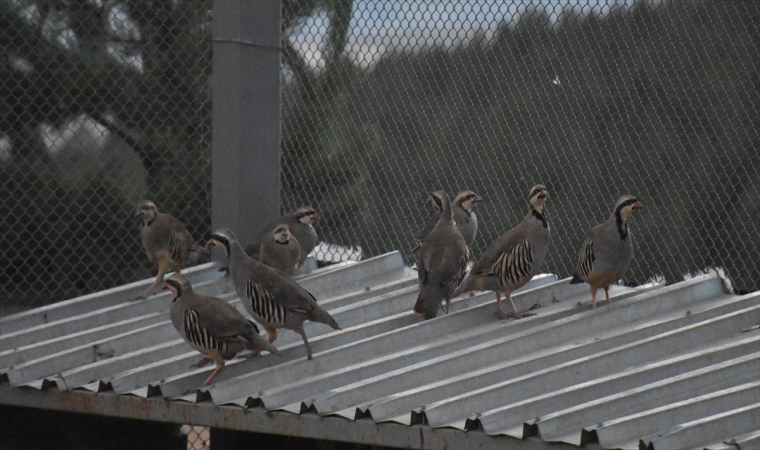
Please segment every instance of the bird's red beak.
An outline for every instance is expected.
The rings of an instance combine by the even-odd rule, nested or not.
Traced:
[[[320,219],[319,218],[318,213],[317,215],[316,213],[311,216],[312,220],[316,221]]]
[[[165,283],[162,288],[162,292],[164,290],[168,290],[169,288],[169,284],[167,283]]]
[[[482,202],[482,198],[479,196],[475,196],[472,200],[473,204],[474,203]]]
[[[434,201],[433,197],[432,195],[427,198],[426,203],[433,203]]]
[[[208,249],[215,245],[213,240],[210,240],[206,243],[205,248]]]
[[[539,193],[538,198],[547,198],[548,196],[548,191],[544,190]]]
[[[642,203],[638,201],[633,205],[632,209],[643,209],[644,207],[643,203]]]

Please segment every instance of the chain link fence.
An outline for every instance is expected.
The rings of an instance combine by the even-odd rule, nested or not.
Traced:
[[[760,97],[760,3],[740,1],[487,1],[433,1],[358,0],[329,2],[285,1],[283,51],[283,204],[290,211],[308,199],[324,216],[319,236],[337,244],[360,246],[365,256],[412,248],[414,236],[431,213],[423,202],[431,191],[443,187],[451,196],[464,189],[475,191],[485,200],[476,206],[480,229],[472,250],[476,259],[494,239],[517,224],[526,214],[528,189],[539,182],[551,191],[547,206],[552,235],[544,270],[567,276],[573,274],[576,251],[588,228],[607,219],[619,195],[634,194],[647,206],[632,217],[635,257],[624,282],[637,284],[662,277],[670,283],[708,267],[723,267],[740,293],[760,288],[760,254],[758,170],[760,166]],[[308,15],[301,11],[321,4]]]
[[[159,208],[182,220],[198,240],[209,235],[210,221],[211,54],[210,1],[84,0],[0,0],[0,227],[0,303],[3,313],[80,295],[148,277],[154,268],[143,252],[134,212],[140,199],[151,198]]]
[[[475,208],[481,226],[472,250],[474,257],[524,217],[529,187],[542,182],[551,191],[547,208],[553,236],[544,269],[568,277],[573,271],[575,252],[587,228],[606,219],[620,194],[635,194],[647,207],[632,219],[636,256],[624,281],[637,284],[662,276],[668,283],[709,267],[723,267],[740,293],[760,288],[760,179],[760,3],[747,1],[567,0],[516,1],[282,0],[282,212],[309,204],[323,217],[316,228],[323,241],[343,247],[320,247],[316,259],[334,260],[357,248],[365,258],[398,249],[407,252],[430,213],[424,202],[431,190],[442,188],[452,195],[467,188],[485,199]],[[211,0],[0,0],[0,315],[149,277],[154,268],[142,251],[134,208],[146,197],[185,223],[198,242],[211,232]],[[187,427],[188,448],[208,448],[208,430]]]
[[[430,213],[423,202],[432,189],[473,190],[485,200],[476,207],[481,227],[472,251],[475,256],[525,215],[527,189],[539,182],[548,186],[552,242],[544,269],[567,277],[573,270],[574,253],[586,229],[606,218],[619,194],[635,194],[647,207],[631,221],[637,254],[625,280],[637,284],[662,275],[670,282],[707,267],[724,267],[740,292],[759,288],[758,205],[760,59],[757,3],[741,1],[515,1],[283,0],[282,130],[283,212],[310,203],[323,217],[316,230],[325,242],[360,249],[364,257],[413,246],[413,238]],[[133,207],[146,196],[185,223],[199,242],[210,233],[211,2],[198,0],[1,0],[0,5],[0,90],[3,100],[0,110],[0,302],[6,312],[103,289],[150,276],[151,266],[141,249]],[[335,259],[342,250],[323,248],[317,259]]]

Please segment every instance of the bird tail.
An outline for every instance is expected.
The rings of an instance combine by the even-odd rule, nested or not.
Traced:
[[[317,306],[314,311],[314,313],[310,320],[326,324],[333,328],[333,329],[340,330],[342,329],[337,322],[328,312],[321,308],[322,307]]]
[[[585,282],[580,276],[580,275],[576,273],[574,274],[573,274],[572,278],[569,283],[572,284],[580,284]]]
[[[271,353],[280,356],[284,356],[284,354],[276,348],[273,344],[266,341],[263,349],[261,350],[265,350]]]
[[[468,273],[456,289],[455,289],[450,298],[454,298],[463,293],[468,292],[472,290],[471,282],[471,278]]]

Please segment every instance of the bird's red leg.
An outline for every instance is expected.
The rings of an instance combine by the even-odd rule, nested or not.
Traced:
[[[592,304],[592,309],[595,309],[596,307],[596,292],[597,290],[595,286],[591,286]]]
[[[611,302],[609,294],[609,287],[606,287],[604,288],[606,297],[607,304],[611,304]]]
[[[208,379],[207,379],[202,387],[204,387],[210,385],[212,381],[224,367],[225,364],[223,360],[216,362],[216,368],[215,370]]]
[[[496,315],[501,318],[506,318],[510,316],[506,314],[505,314],[503,310],[501,300],[500,293],[496,291],[497,306],[497,310]]]
[[[306,348],[307,355],[307,359],[311,360],[312,358],[312,350],[305,333],[303,329],[299,330],[293,330],[297,332],[296,333],[300,334],[303,340],[304,344]]]

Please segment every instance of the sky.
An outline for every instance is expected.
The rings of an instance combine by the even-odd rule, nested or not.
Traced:
[[[520,0],[511,1],[481,0],[354,0],[346,50],[349,56],[363,67],[370,68],[386,55],[400,52],[415,53],[434,48],[454,48],[468,44],[476,39],[480,42],[488,42],[495,36],[503,23],[514,29],[523,14],[535,9],[543,9],[547,14],[551,24],[556,24],[563,12],[572,12],[581,18],[592,15],[603,18],[615,9],[626,10],[635,4],[636,0]],[[329,20],[325,12],[318,12],[311,17],[296,24],[291,31],[291,41],[312,68],[319,70],[322,64],[323,39],[329,27]],[[647,0],[651,6],[658,6],[664,0]]]

